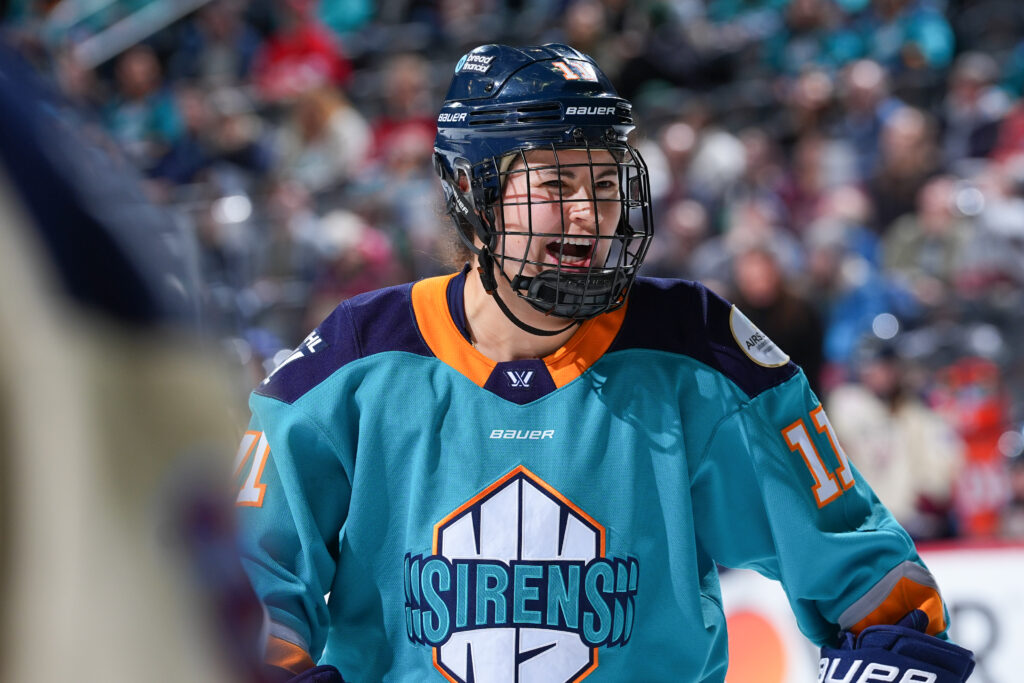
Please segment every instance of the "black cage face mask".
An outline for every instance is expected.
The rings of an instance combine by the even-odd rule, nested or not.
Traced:
[[[493,266],[509,283],[515,293],[543,313],[580,322],[622,306],[653,237],[646,165],[635,149],[625,144],[595,146],[585,142],[570,145],[552,145],[519,150],[500,159],[489,159],[472,168],[474,203],[483,209],[482,238],[485,247],[481,266]]]

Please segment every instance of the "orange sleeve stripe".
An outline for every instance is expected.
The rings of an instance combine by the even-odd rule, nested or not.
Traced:
[[[297,645],[273,636],[269,636],[265,658],[266,663],[286,670],[294,674],[298,674],[316,666],[311,657],[304,649]]]
[[[850,631],[857,635],[869,626],[881,624],[894,624],[913,610],[922,610],[928,617],[929,621],[927,633],[934,636],[947,628],[941,596],[934,588],[920,584],[904,576],[896,584],[884,601],[869,614],[851,627]]]

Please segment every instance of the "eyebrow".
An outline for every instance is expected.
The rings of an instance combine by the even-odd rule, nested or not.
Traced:
[[[575,179],[577,176],[576,168],[582,166],[586,166],[586,163],[581,165],[575,165],[558,167],[556,166],[545,166],[540,168],[530,169],[537,172],[545,172],[558,175],[565,175]],[[604,170],[599,171],[595,169],[594,175],[594,179],[603,178],[610,175],[618,176],[617,168],[611,163],[606,165],[602,164],[594,164],[594,166],[605,166]],[[589,171],[583,174],[589,176]]]

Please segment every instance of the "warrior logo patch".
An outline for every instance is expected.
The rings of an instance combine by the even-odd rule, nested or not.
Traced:
[[[632,632],[640,568],[637,559],[606,557],[604,527],[539,477],[520,465],[443,519],[434,526],[433,553],[428,556],[406,554],[404,566],[407,635],[414,644],[431,646],[435,668],[451,683],[483,683],[503,681],[580,681],[598,667],[598,648],[626,645]]]
[[[781,367],[789,362],[789,356],[784,352],[734,305],[730,313],[730,326],[734,339],[744,353],[753,361],[759,365],[767,367]]]

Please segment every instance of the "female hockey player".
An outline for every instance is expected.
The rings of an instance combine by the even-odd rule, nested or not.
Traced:
[[[461,272],[345,300],[252,395],[253,419],[238,455],[238,504],[246,569],[269,614],[267,662],[293,681],[581,681],[723,681],[727,667],[725,623],[715,566],[749,567],[782,582],[804,634],[823,647],[820,681],[963,681],[973,666],[970,653],[946,641],[948,614],[935,583],[907,537],[849,463],[801,370],[738,310],[696,283],[636,277],[652,235],[647,169],[627,138],[633,127],[632,111],[589,57],[561,44],[519,49],[488,44],[461,58],[438,118],[435,164],[454,223],[471,261]]]

